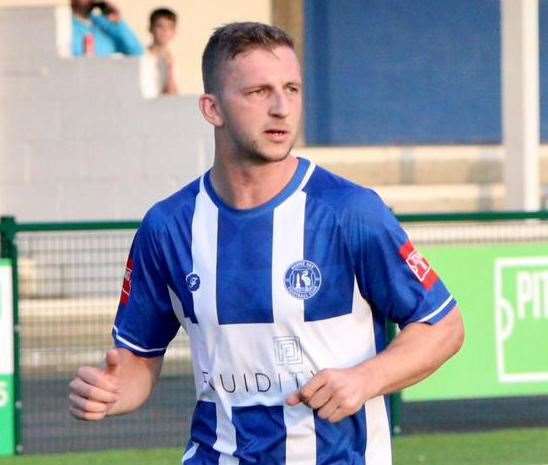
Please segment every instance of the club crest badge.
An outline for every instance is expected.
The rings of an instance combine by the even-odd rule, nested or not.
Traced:
[[[286,272],[284,280],[287,291],[295,298],[303,300],[309,299],[317,293],[321,285],[322,280],[320,271],[318,267],[314,262],[307,260],[302,260],[292,264]]]
[[[191,273],[186,276],[186,283],[189,290],[189,291],[193,292],[197,290],[200,286],[200,279],[197,273]]]

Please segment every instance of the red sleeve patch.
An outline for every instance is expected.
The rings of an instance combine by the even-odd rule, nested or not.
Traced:
[[[132,279],[132,273],[134,266],[133,260],[130,258],[128,258],[125,271],[120,300],[120,304],[126,305],[128,303],[131,291]]]
[[[439,278],[426,259],[417,251],[412,242],[409,241],[400,248],[400,254],[412,272],[427,290],[430,290],[435,284]]]

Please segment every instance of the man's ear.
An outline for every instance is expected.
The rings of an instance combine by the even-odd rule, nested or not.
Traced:
[[[218,97],[212,94],[204,94],[200,96],[199,103],[200,109],[205,119],[210,123],[216,127],[222,127],[224,123],[224,119],[222,113],[219,102]]]

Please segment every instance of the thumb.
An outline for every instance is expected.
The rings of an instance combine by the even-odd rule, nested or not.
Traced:
[[[116,376],[120,370],[121,362],[121,355],[119,349],[112,349],[107,352],[105,362],[106,360],[106,365],[105,369],[106,373],[112,375]]]
[[[291,406],[295,406],[299,404],[301,401],[300,391],[297,391],[293,393],[286,399],[286,403]]]

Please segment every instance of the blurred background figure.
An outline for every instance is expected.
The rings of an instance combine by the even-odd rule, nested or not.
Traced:
[[[142,63],[141,78],[142,93],[147,98],[153,98],[163,94],[168,95],[174,95],[178,93],[175,75],[175,65],[173,55],[169,48],[170,43],[176,34],[177,16],[173,10],[166,8],[159,8],[152,11],[149,21],[149,31],[152,37],[152,42],[143,57]]]
[[[86,0],[71,0],[72,16],[72,52],[74,56],[109,56],[116,53],[127,55],[142,55],[143,47],[132,30],[122,18],[119,9],[110,2]]]

